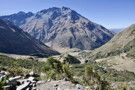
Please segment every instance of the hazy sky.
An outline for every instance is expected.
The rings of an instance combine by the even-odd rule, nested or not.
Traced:
[[[107,28],[124,28],[130,26],[130,25],[135,23],[135,0],[0,0],[0,15],[6,15],[16,13],[20,11],[29,12],[27,11],[35,12],[39,11],[43,9],[46,9],[50,7],[61,7],[63,6],[68,7],[76,11],[83,16],[94,22],[102,25],[106,27]]]

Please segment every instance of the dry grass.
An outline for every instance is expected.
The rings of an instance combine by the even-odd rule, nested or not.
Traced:
[[[111,66],[109,67],[115,69],[119,71],[124,71],[125,70],[130,71],[135,73],[135,67],[134,69],[135,65],[134,59],[133,59],[126,57],[126,54],[122,54],[119,56],[115,56],[101,59],[97,59],[96,62],[103,62],[103,61],[107,63],[109,64],[107,65]]]

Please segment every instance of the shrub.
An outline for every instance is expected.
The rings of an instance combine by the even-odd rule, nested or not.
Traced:
[[[63,78],[61,73],[59,73],[54,69],[52,69],[46,72],[47,74],[47,79],[58,80]]]
[[[6,81],[6,77],[5,76],[4,80],[0,80],[0,90],[3,90],[3,87]]]
[[[0,66],[0,71],[4,69],[2,68],[4,67]]]
[[[62,70],[62,67],[61,62],[56,59],[52,58],[54,57],[49,57],[47,60],[47,64],[51,67],[49,68],[55,69],[59,72],[63,71]]]
[[[47,79],[51,79],[56,80],[56,71],[52,69],[53,70],[49,70],[47,73]]]
[[[24,69],[20,68],[18,63],[17,62],[13,62],[13,64],[8,70],[11,76],[16,76],[22,74],[23,70]]]
[[[70,69],[68,64],[64,64],[66,65],[63,65],[62,69],[67,78],[72,81],[73,80],[73,76]]]
[[[85,68],[85,72],[86,78],[91,79],[91,78],[93,75],[92,67],[88,65],[86,65]]]

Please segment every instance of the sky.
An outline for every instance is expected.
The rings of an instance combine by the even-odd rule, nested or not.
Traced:
[[[77,11],[77,12],[91,21],[104,26],[105,27],[109,29],[116,28],[125,28],[133,24],[135,24],[135,0],[0,0],[0,16],[3,15],[7,15],[19,12],[20,11],[28,12],[30,11],[35,13],[41,10],[50,8],[51,7],[60,7],[60,8],[64,6],[64,7],[68,7],[73,10]]]

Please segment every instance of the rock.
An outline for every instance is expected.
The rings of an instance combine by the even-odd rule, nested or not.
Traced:
[[[17,86],[21,85],[21,84],[18,80],[17,82]]]
[[[36,87],[36,83],[32,83],[34,84],[31,86]]]
[[[32,70],[29,74],[31,75],[29,76],[38,77],[39,77],[39,75],[33,71]]]
[[[48,79],[47,82],[50,82],[52,80]]]
[[[86,85],[85,89],[89,90],[89,87],[87,86]]]
[[[39,81],[35,84],[39,85],[43,83],[42,81]]]
[[[11,81],[8,80],[6,80],[6,84],[7,84]]]
[[[66,78],[62,79],[65,81],[70,81]]]
[[[33,90],[37,90],[39,89],[33,88],[31,89]]]
[[[9,82],[10,81],[21,79],[21,76],[17,76],[15,77],[9,78]]]
[[[7,85],[3,87],[4,89],[5,90],[10,90],[11,89],[11,85]]]
[[[34,70],[33,72],[32,70],[29,74],[32,76],[35,74]]]
[[[19,86],[18,86],[16,90],[25,90],[30,86],[31,82],[25,82],[25,83]],[[29,89],[28,88],[28,90],[29,90]]]
[[[58,84],[54,84],[53,87],[58,87],[59,85]]]
[[[79,84],[76,84],[77,89],[83,89],[83,86]]]
[[[24,73],[23,77],[24,75],[24,78],[27,78],[31,75],[27,73]]]
[[[39,80],[34,77],[29,77],[28,80],[32,82],[34,81],[38,81]]]
[[[15,80],[21,79],[21,76],[17,76],[15,77],[9,78],[9,82],[6,84],[8,84],[15,86],[20,84]]]
[[[62,90],[64,89],[58,88],[56,89],[58,90]]]

